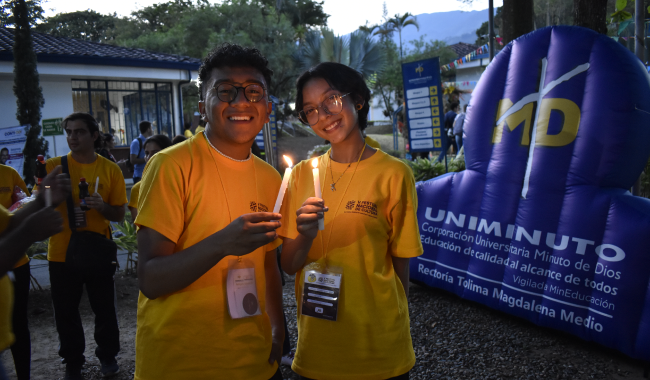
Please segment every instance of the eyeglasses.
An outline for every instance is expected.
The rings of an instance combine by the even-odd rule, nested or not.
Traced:
[[[230,103],[236,99],[238,95],[240,89],[243,90],[245,98],[250,102],[254,103],[258,102],[264,97],[265,91],[264,87],[258,84],[250,84],[243,87],[235,86],[231,84],[225,83],[221,83],[215,87],[216,93],[218,98],[223,102]]]
[[[349,93],[342,95],[334,94],[325,99],[318,107],[311,107],[305,108],[299,112],[299,118],[302,123],[312,126],[319,122],[319,113],[318,108],[322,108],[324,112],[328,115],[338,115],[342,110],[342,98],[350,94]]]

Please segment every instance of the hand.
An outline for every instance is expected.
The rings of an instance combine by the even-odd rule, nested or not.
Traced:
[[[275,230],[280,227],[280,223],[281,215],[276,213],[262,212],[241,215],[222,230],[216,233],[224,245],[226,254],[229,255],[241,256],[250,253],[256,249],[274,241],[278,236]]]
[[[86,197],[85,198],[86,205],[90,208],[101,212],[101,211],[104,207],[104,202],[100,194],[98,193],[93,193],[93,194]]]
[[[282,364],[281,363],[283,342],[277,342],[275,338],[274,338],[272,342],[272,347],[270,355],[268,361],[270,365],[273,365],[273,362],[277,361],[278,365]]]
[[[21,225],[21,228],[25,228],[29,229],[29,239],[34,241],[41,241],[62,231],[63,229],[63,219],[58,211],[51,207],[45,207],[36,212],[35,212],[25,219]]]
[[[66,200],[67,197],[71,190],[70,180],[67,174],[61,174],[62,170],[62,166],[57,166],[44,178],[39,190],[40,190],[38,197],[44,205],[45,190],[49,185],[52,196],[52,206],[55,207]]]
[[[297,210],[297,218],[296,220],[298,232],[308,238],[313,239],[317,236],[318,230],[318,220],[324,218],[323,212],[329,211],[328,207],[324,207],[324,200],[319,198],[310,197],[303,203],[302,207]]]

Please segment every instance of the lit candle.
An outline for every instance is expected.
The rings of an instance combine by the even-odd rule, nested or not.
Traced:
[[[98,193],[99,179],[99,177],[96,178],[95,187],[95,193]]]
[[[291,173],[292,163],[291,159],[285,155],[283,157],[289,166],[285,170],[280,190],[277,197],[273,213],[278,213],[282,204],[283,200]]]
[[[52,197],[51,190],[50,186],[45,186],[45,206],[47,207],[51,207],[52,205]]]
[[[311,163],[313,168],[312,170],[313,176],[313,180],[315,193],[315,197],[322,199],[322,194],[321,190],[318,163],[318,158],[314,158]],[[318,224],[319,230],[324,230],[324,218],[318,219]]]

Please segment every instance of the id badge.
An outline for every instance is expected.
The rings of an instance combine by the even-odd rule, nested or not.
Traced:
[[[75,207],[74,210],[74,220],[75,228],[83,228],[87,227],[87,223],[86,214],[80,207]]]
[[[337,316],[342,275],[341,273],[322,273],[317,270],[305,270],[303,273],[303,287],[302,294],[301,315],[303,315],[333,321],[337,321]]]
[[[227,285],[228,307],[230,315],[233,319],[239,319],[261,314],[257,292],[254,264],[248,260],[230,260],[228,266]]]

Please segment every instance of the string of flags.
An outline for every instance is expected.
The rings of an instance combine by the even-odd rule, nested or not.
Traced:
[[[479,48],[474,51],[468,54],[467,55],[445,65],[441,66],[441,71],[448,71],[469,62],[470,62],[480,58],[478,57],[489,53],[489,43],[479,47]],[[502,38],[498,37],[497,36],[496,40],[499,45],[503,45]]]

